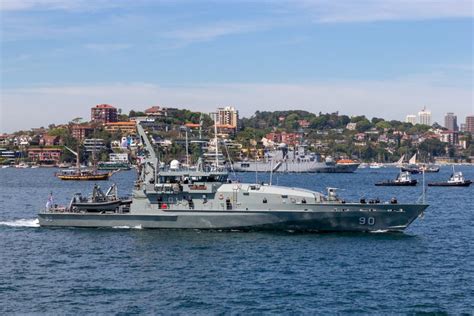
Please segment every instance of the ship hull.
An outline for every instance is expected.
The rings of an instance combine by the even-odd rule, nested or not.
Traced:
[[[96,175],[57,175],[58,178],[62,180],[71,181],[100,181],[107,180],[111,176],[108,174],[98,174]]]
[[[335,165],[324,165],[315,167],[313,172],[318,173],[352,173],[356,171],[359,165],[360,164],[337,164]]]
[[[467,187],[471,185],[472,181],[468,180],[465,181],[461,183],[457,183],[441,182],[428,183],[428,186],[445,187]]]
[[[98,166],[98,170],[105,170],[109,171],[118,170],[130,170],[131,168],[129,164],[100,164],[99,162]]]
[[[332,232],[344,231],[351,232],[392,231],[402,231],[426,209],[427,205],[413,204],[408,205],[396,204],[375,205],[371,204],[357,205],[344,205],[338,204],[334,205],[315,206],[311,209],[291,211],[283,210],[263,211],[235,210],[228,211],[184,210],[163,211],[152,213],[127,213],[123,214],[113,213],[98,214],[94,213],[39,213],[39,222],[40,226],[59,227],[135,227],[155,229],[185,229],[216,230],[282,230]]]
[[[375,186],[416,186],[417,184],[417,180],[412,180],[408,182],[394,182],[396,181],[380,182],[376,183]]]
[[[276,173],[352,173],[356,171],[359,165],[358,163],[348,164],[329,164],[318,162],[310,162],[312,163],[304,162],[299,163],[285,162],[273,165],[269,162],[264,163],[254,162],[247,162],[243,163],[234,163],[233,166],[234,171],[239,172],[253,172],[257,171],[263,173],[272,171]]]

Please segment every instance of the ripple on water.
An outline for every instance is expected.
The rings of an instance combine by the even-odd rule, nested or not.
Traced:
[[[264,314],[331,314],[354,313],[363,314],[470,313],[474,310],[472,254],[471,246],[473,217],[471,211],[474,204],[473,187],[454,191],[432,191],[430,207],[422,220],[417,220],[405,233],[341,234],[313,234],[294,232],[264,232],[165,231],[118,227],[112,229],[38,228],[35,210],[43,208],[51,189],[58,204],[65,204],[74,192],[90,192],[90,183],[62,183],[43,169],[24,170],[20,173],[5,169],[10,174],[0,186],[0,313],[77,314],[141,313],[146,314]],[[327,186],[346,188],[342,193],[347,200],[363,196],[390,199],[394,194],[400,199],[416,200],[421,188],[392,189],[372,186],[374,182],[394,177],[396,170],[386,168],[373,173],[362,170],[352,175],[278,175],[279,185],[299,186],[322,191]],[[134,172],[114,174],[113,180],[124,193],[133,185]],[[462,169],[467,178],[474,178],[474,168]],[[438,176],[441,180],[451,172],[442,169]],[[249,180],[256,175],[242,175]]]

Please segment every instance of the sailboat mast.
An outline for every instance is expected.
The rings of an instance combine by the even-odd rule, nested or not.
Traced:
[[[218,114],[216,111],[215,116],[214,125],[215,143],[215,158],[216,170],[217,170],[219,166],[218,161],[218,147],[217,130],[217,124]]]
[[[189,171],[189,154],[188,137],[188,129],[187,126],[185,131],[186,145],[186,160],[187,168]]]
[[[80,148],[78,143],[77,149],[76,162],[76,167],[78,171],[79,174],[80,172],[80,152],[79,154]]]

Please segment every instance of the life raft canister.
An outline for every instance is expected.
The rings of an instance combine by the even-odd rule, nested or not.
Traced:
[[[222,200],[223,200],[224,196],[221,192],[219,195],[219,199]]]

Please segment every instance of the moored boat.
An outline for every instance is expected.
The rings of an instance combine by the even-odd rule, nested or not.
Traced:
[[[87,169],[68,169],[66,170],[61,170],[60,172],[56,173],[56,177],[62,180],[75,180],[90,181],[94,181],[107,180],[111,175],[111,173],[100,173],[93,170]]]
[[[374,162],[369,164],[369,168],[374,169],[379,169],[383,167],[383,164],[382,163]]]
[[[417,180],[415,179],[411,179],[410,173],[408,172],[402,172],[398,174],[398,176],[393,180],[388,180],[375,183],[376,186],[416,186],[417,184]]]
[[[98,172],[95,166],[91,169],[85,169],[81,168],[79,151],[76,152],[65,146],[66,150],[67,149],[76,156],[76,168],[64,170],[61,170],[54,175],[61,180],[82,181],[96,181],[107,180],[114,173],[104,173]]]
[[[429,173],[435,173],[440,171],[440,167],[438,165],[428,164],[424,164],[419,168],[422,172]]]
[[[428,183],[428,186],[437,186],[448,187],[455,186],[468,187],[473,182],[470,180],[465,179],[462,173],[463,172],[454,172],[454,170],[453,169],[453,173],[450,178],[450,179],[444,182],[434,182]]]

